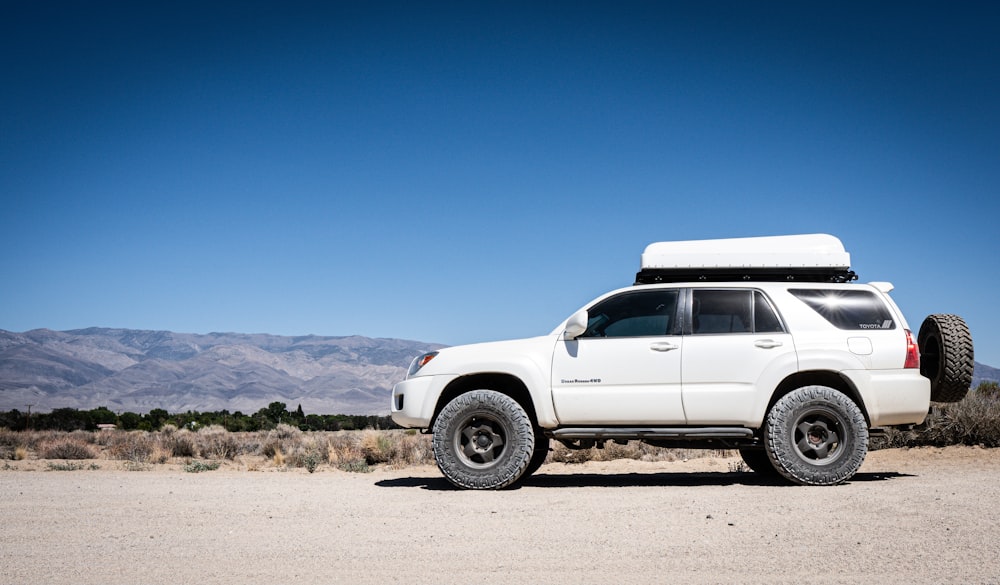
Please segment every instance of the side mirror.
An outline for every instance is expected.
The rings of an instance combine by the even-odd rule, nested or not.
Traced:
[[[587,330],[588,322],[588,313],[586,309],[582,309],[574,313],[568,320],[563,335],[563,339],[567,340],[571,340],[575,339],[581,335]]]

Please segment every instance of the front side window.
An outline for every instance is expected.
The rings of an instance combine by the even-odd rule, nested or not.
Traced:
[[[629,292],[614,296],[599,303],[588,311],[589,317],[587,331],[579,337],[625,337],[662,336],[675,333],[676,316],[679,293],[676,289]]]
[[[788,291],[822,316],[837,328],[847,330],[868,330],[875,329],[890,330],[896,328],[895,320],[883,301],[871,291],[863,290],[803,289],[794,289]]]

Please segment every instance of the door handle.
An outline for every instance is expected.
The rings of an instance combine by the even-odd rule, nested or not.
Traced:
[[[650,348],[654,351],[663,352],[679,349],[678,345],[668,342],[655,342],[650,344]]]
[[[757,348],[770,349],[782,346],[783,344],[782,342],[769,339],[762,340],[757,340],[754,344]]]

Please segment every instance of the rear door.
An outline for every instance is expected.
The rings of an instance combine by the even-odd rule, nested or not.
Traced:
[[[780,380],[797,369],[797,361],[793,342],[769,300],[760,290],[745,288],[710,289],[696,288],[690,290],[690,315],[685,325],[684,350],[681,367],[683,374],[683,404],[689,425],[726,424],[755,426],[761,422],[754,413],[759,411],[759,401],[767,399]]]

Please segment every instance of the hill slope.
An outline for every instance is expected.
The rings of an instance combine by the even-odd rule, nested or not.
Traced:
[[[1000,383],[1000,369],[995,368],[976,362],[974,368],[972,388],[974,388],[984,381],[992,381]]]
[[[106,406],[113,410],[145,412],[158,407],[173,412],[223,410],[253,412],[277,400],[293,408],[300,404],[307,413],[386,414],[392,385],[404,377],[407,366],[415,355],[443,346],[413,341],[359,337],[289,337],[260,334],[211,333],[207,335],[121,329],[93,328],[60,332],[42,329],[19,333],[0,330],[0,410],[25,409],[30,403],[36,412],[65,407],[84,409]]]
[[[212,333],[203,335],[141,330],[94,328],[60,332],[42,329],[19,333],[0,330],[0,410],[25,409],[29,404],[36,413],[62,407],[88,409],[106,405],[109,409],[144,413],[158,407],[172,412],[229,410],[252,413],[275,401],[285,402],[292,410],[301,404],[307,413],[338,414],[387,414],[392,385],[403,378],[410,360],[418,354],[444,346],[412,341],[359,337],[290,337],[261,334]],[[983,380],[1000,381],[1000,370],[976,362],[973,387]]]

